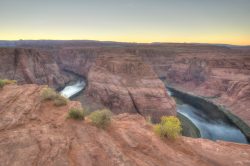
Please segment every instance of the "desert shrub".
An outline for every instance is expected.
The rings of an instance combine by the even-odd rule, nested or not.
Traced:
[[[58,94],[57,95],[54,99],[54,105],[56,106],[60,106],[67,105],[68,99],[67,99],[64,97]]]
[[[163,116],[160,123],[154,126],[154,129],[155,133],[161,137],[165,137],[173,139],[175,139],[180,135],[182,128],[181,129],[181,124],[178,118],[174,116]]]
[[[110,123],[111,122],[111,118],[112,114],[110,110],[106,109],[101,109],[103,110],[99,110],[91,113],[90,116],[89,116],[93,124],[100,128],[101,128],[105,129]]]
[[[51,100],[53,101],[55,106],[60,106],[67,105],[68,101],[69,100],[59,94],[54,90],[50,88],[44,88],[41,93],[41,98],[43,101],[47,100]]]
[[[77,120],[84,120],[85,116],[84,114],[84,110],[83,109],[75,108],[71,108],[68,113],[68,118],[71,118]]]
[[[50,88],[44,88],[41,93],[41,96],[42,100],[52,100],[56,99],[58,95],[55,90],[54,90]]]
[[[6,85],[11,84],[15,84],[18,82],[15,80],[1,79],[0,80],[0,88],[2,88]]]

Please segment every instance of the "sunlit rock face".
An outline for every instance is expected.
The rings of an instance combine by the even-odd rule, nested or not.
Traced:
[[[146,117],[149,116],[151,117],[153,121],[159,121],[160,117],[164,115],[176,115],[175,107],[175,103],[172,98],[169,97],[165,90],[164,84],[158,78],[150,66],[142,62],[141,59],[133,55],[128,54],[116,55],[109,55],[101,56],[95,60],[95,64],[91,68],[88,77],[88,83],[87,94],[98,101],[102,102],[105,106],[109,107],[112,111],[116,113],[127,112],[136,112]]]

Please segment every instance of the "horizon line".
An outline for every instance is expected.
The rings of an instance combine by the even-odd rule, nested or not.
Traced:
[[[223,45],[236,46],[240,46],[245,47],[250,46],[250,44],[243,45],[241,44],[221,43],[203,42],[172,42],[168,41],[164,42],[159,42],[155,41],[149,42],[142,42],[124,41],[119,41],[107,40],[103,40],[85,39],[14,39],[16,40],[8,39],[0,39],[0,41],[86,41],[103,42],[110,42],[119,43],[142,44],[193,44],[216,45]]]

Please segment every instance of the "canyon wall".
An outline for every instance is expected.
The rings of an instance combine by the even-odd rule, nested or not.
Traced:
[[[71,79],[62,72],[52,56],[45,54],[33,49],[16,48],[0,48],[0,78],[5,79],[12,79],[17,80],[19,84],[29,83],[46,84],[52,87],[57,88],[63,85]]]
[[[83,49],[77,48],[64,48],[57,50],[54,54],[54,55],[58,64],[62,70],[69,71],[84,77],[87,78],[88,73],[91,66],[94,63],[95,59],[99,53],[98,48],[81,48]]]
[[[70,80],[72,80],[72,75],[64,71],[69,71],[86,78],[88,77],[92,65],[94,65],[97,57],[107,54],[114,54],[117,56],[124,54],[132,54],[137,56],[146,64],[150,65],[161,79],[166,83],[184,91],[191,92],[196,95],[205,97],[219,104],[225,105],[234,114],[238,116],[250,125],[250,93],[250,51],[249,47],[243,47],[201,44],[163,44],[159,43],[153,44],[134,44],[122,43],[82,42],[67,41],[57,42],[50,42],[46,44],[46,41],[32,43],[32,41],[27,42],[18,45],[24,47],[30,47],[21,51],[17,51],[20,49],[10,48],[0,48],[0,61],[1,59],[0,74],[1,78],[17,79],[19,83],[29,83],[48,84],[54,87],[60,87]]]
[[[137,48],[136,51],[137,55],[143,58],[145,62],[152,65],[158,75],[169,84],[181,90],[191,92],[196,95],[202,96],[208,98],[216,103],[226,106],[233,113],[238,116],[250,125],[250,70],[250,50],[236,47],[231,48],[223,46],[216,46],[208,45],[203,46],[187,44],[171,44],[173,45],[162,46],[157,48],[153,47],[151,49],[147,48]]]
[[[159,121],[161,116],[168,115],[176,115],[175,104],[174,100],[167,94],[163,83],[159,80],[157,76],[149,65],[142,62],[140,58],[133,55],[127,54],[111,54],[107,55],[104,55],[97,58],[88,75],[88,85],[86,93],[97,101],[100,101],[106,106],[116,113],[127,112],[136,112],[146,117],[151,117],[153,122]]]

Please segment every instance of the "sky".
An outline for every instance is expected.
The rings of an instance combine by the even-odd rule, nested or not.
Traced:
[[[83,39],[92,40],[111,41],[134,42],[141,42],[145,43],[152,42],[171,42],[204,43],[218,43],[242,45],[250,45],[250,0],[0,0],[0,40],[8,40],[31,39],[35,40],[42,39],[69,40],[79,40]]]

